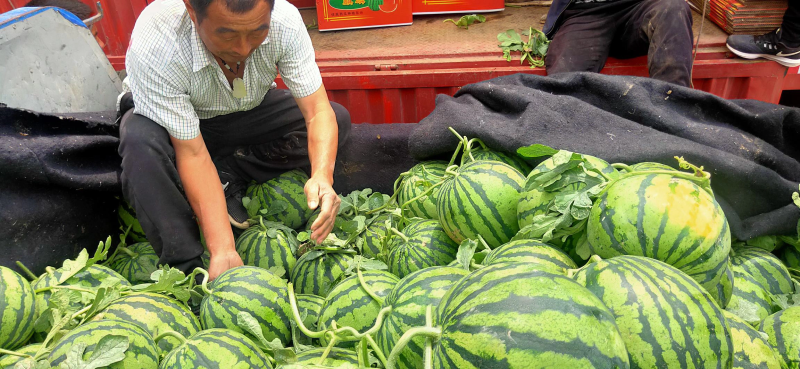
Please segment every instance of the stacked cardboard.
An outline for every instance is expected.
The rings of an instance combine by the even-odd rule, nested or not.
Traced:
[[[730,34],[763,34],[774,30],[781,25],[784,13],[788,6],[787,0],[688,0],[692,7],[699,12],[703,11],[704,2],[708,1],[706,12],[708,19]]]

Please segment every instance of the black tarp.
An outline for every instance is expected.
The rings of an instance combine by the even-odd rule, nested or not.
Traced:
[[[800,110],[752,100],[726,100],[707,93],[647,78],[602,75],[589,73],[571,73],[550,77],[522,74],[503,77],[465,86],[452,97],[438,95],[434,112],[420,122],[409,139],[410,153],[419,160],[452,153],[458,140],[447,128],[452,126],[459,134],[480,138],[491,148],[511,152],[520,147],[537,143],[599,157],[610,162],[632,163],[651,161],[676,166],[675,156],[682,156],[691,163],[704,166],[712,175],[712,187],[730,223],[733,236],[743,240],[760,235],[795,234],[800,211],[791,201],[800,181]]]

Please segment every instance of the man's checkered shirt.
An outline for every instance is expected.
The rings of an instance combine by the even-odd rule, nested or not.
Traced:
[[[131,91],[135,102],[135,113],[149,118],[167,129],[171,136],[184,140],[199,136],[199,120],[254,108],[260,104],[268,90],[273,87],[278,71],[294,97],[305,97],[318,90],[323,85],[311,41],[299,11],[285,0],[275,0],[267,39],[253,52],[244,65],[244,80],[248,96],[241,99],[233,97],[231,88],[222,71],[199,37],[182,0],[157,0],[146,7],[137,20],[126,57],[126,70],[128,74],[123,84],[123,93]]]

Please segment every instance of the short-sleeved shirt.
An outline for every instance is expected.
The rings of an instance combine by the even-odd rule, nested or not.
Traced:
[[[252,109],[259,105],[270,88],[274,88],[274,82],[279,70],[282,78],[294,97],[299,98],[312,94],[322,86],[322,80],[315,58],[313,47],[305,25],[298,10],[286,0],[276,0],[272,13],[268,37],[248,58],[244,64],[244,80],[247,94],[242,100],[234,97],[230,86],[221,69],[200,38],[182,0],[157,0],[146,7],[138,18],[132,33],[130,45],[126,57],[126,70],[128,74],[123,84],[123,93],[132,92],[136,113],[151,119],[163,127],[175,138],[184,140],[198,137],[200,119],[208,119],[217,116]]]

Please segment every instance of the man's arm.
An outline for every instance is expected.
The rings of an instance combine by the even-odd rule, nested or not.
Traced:
[[[309,158],[311,163],[311,176],[305,187],[305,191],[309,208],[314,209],[320,206],[320,215],[311,226],[311,238],[317,242],[322,242],[333,229],[334,222],[339,209],[340,199],[332,187],[333,181],[333,175],[338,146],[338,126],[334,112],[327,97],[324,85],[315,92],[308,96],[295,99],[304,117],[306,123],[308,134]]]
[[[225,198],[217,171],[213,163],[201,135],[185,141],[170,136],[175,152],[177,169],[183,185],[185,193],[203,231],[208,249],[211,256],[208,270],[210,279],[214,279],[223,272],[231,268],[244,265],[235,248],[234,239],[228,218]]]

